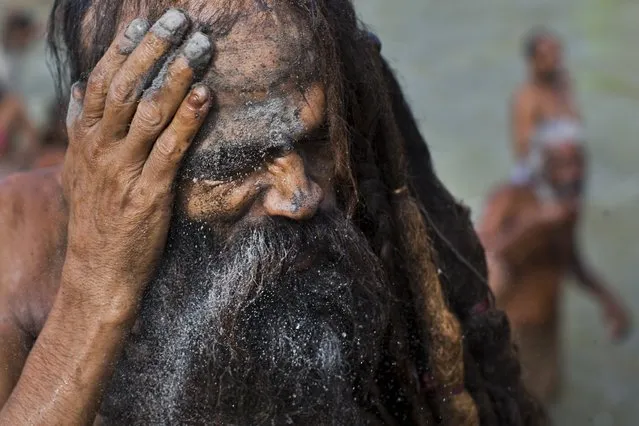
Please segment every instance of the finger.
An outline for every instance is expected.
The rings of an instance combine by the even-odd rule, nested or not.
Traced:
[[[156,139],[166,127],[180,106],[191,85],[195,68],[199,68],[208,63],[211,57],[211,43],[208,37],[201,32],[197,32],[190,37],[174,60],[166,64],[164,69],[160,71],[158,76],[139,104],[131,125],[126,141],[126,149],[131,149],[132,157],[145,161]]]
[[[120,139],[125,136],[131,119],[135,112],[138,100],[147,81],[160,59],[177,43],[181,40],[189,24],[188,19],[185,14],[176,9],[171,9],[164,14],[151,28],[144,38],[126,60],[114,77],[108,91],[102,122],[103,128],[107,129],[115,139]]]
[[[76,122],[82,112],[84,101],[86,88],[86,84],[82,82],[76,82],[71,88],[69,103],[67,112],[66,121],[67,130],[70,132],[74,123]],[[70,141],[71,144],[74,141]]]
[[[207,115],[211,104],[211,97],[209,89],[204,85],[200,84],[195,86],[180,106],[172,121],[155,143],[144,166],[141,178],[150,184],[159,186],[160,190],[167,191],[172,184],[183,157]]]
[[[126,60],[129,55],[141,41],[148,30],[149,26],[148,22],[143,19],[134,19],[125,30],[118,35],[105,54],[98,63],[89,78],[87,86],[87,95],[85,96],[84,113],[84,117],[88,125],[94,125],[102,116],[109,87],[114,76]]]

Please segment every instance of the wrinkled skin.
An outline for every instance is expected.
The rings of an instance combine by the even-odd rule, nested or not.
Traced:
[[[310,37],[283,15],[258,12],[239,22],[222,42],[216,44],[214,61],[210,41],[200,33],[187,33],[188,19],[172,10],[148,32],[140,19],[122,30],[86,83],[73,85],[67,122],[69,147],[63,168],[15,176],[1,185],[3,225],[8,244],[3,244],[0,256],[3,271],[15,271],[0,277],[0,336],[6,344],[0,350],[0,363],[10,366],[0,374],[0,423],[40,422],[85,423],[95,416],[102,393],[137,316],[142,297],[164,252],[173,203],[183,217],[216,230],[217,236],[229,236],[268,217],[306,222],[321,212],[331,214],[337,209],[332,182],[333,164],[324,132],[325,98],[321,84],[317,83]],[[177,53],[137,103],[145,75],[166,53],[177,49]],[[296,69],[298,81],[287,81],[288,66]],[[181,160],[200,131],[180,172]],[[174,195],[174,182],[177,175],[177,199]],[[192,86],[196,78],[204,83]],[[300,268],[313,266],[306,261]],[[365,270],[375,271],[374,263]],[[208,113],[214,103],[215,114]]]

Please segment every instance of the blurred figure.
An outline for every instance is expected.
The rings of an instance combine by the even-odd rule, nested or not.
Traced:
[[[19,170],[27,166],[37,147],[38,133],[28,117],[25,106],[20,98],[4,90],[0,86],[0,178],[15,171]]]
[[[530,140],[536,132],[539,126],[548,121],[564,121],[571,125],[578,125],[581,120],[579,110],[573,96],[569,75],[563,64],[563,55],[561,42],[555,34],[545,28],[538,28],[531,31],[524,40],[523,52],[527,63],[528,73],[527,80],[516,90],[511,107],[511,128],[514,154],[518,163],[515,172],[515,179],[526,179],[531,171],[526,162],[530,146]]]
[[[0,44],[0,177],[27,167],[32,159],[37,147],[38,134],[28,116],[26,107],[21,97],[12,90],[17,86],[18,66],[21,57],[25,51],[35,39],[38,33],[38,26],[29,13],[20,11],[14,11],[8,13],[3,22]]]
[[[618,340],[625,336],[629,328],[629,318],[625,310],[594,271],[585,262],[580,252],[576,234],[585,174],[586,159],[580,126],[560,120],[548,121],[538,126],[536,136],[531,142],[528,160],[532,172],[528,180],[508,183],[497,188],[490,196],[478,228],[478,233],[486,250],[491,288],[495,294],[498,307],[505,310],[510,320],[515,340],[519,346],[524,378],[529,390],[542,400],[548,402],[556,395],[560,377],[560,285],[566,273],[571,272],[582,286],[597,299],[601,305],[613,339]]]
[[[50,167],[61,164],[64,160],[67,144],[67,140],[65,120],[66,112],[65,103],[54,101],[50,107],[46,128],[43,130],[39,149],[32,164],[32,168],[41,168]]]
[[[28,12],[22,11],[13,11],[8,13],[3,22],[0,49],[0,84],[6,88],[15,87],[17,81],[18,65],[23,54],[37,37],[39,32],[39,27],[34,19]]]

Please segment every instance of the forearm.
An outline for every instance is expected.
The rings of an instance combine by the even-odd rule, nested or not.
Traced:
[[[73,291],[66,291],[63,284],[46,323],[32,350],[16,387],[0,414],[0,425],[29,424],[57,424],[72,425],[91,424],[94,420],[102,392],[108,381],[134,315],[115,309],[88,310],[85,304],[80,303]]]
[[[594,275],[594,273],[590,271],[580,271],[575,274],[578,281],[585,290],[602,303],[607,304],[615,302],[615,298],[611,292],[608,289],[601,279]]]

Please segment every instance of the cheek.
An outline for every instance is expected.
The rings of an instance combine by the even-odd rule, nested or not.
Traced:
[[[190,219],[205,222],[235,224],[244,218],[260,216],[264,214],[261,198],[262,194],[272,185],[274,176],[270,174],[264,169],[259,169],[243,180],[215,186],[210,185],[203,181],[186,181],[180,188],[178,196],[178,206]],[[306,176],[321,187],[324,194],[324,200],[322,206],[327,209],[336,207],[336,201],[334,187],[334,162],[328,150],[318,149],[310,149],[302,154],[305,160],[304,165]]]
[[[327,182],[332,182],[335,172],[335,161],[331,149],[330,144],[326,143],[320,143],[318,144],[311,144],[304,146],[299,149],[299,153],[303,159],[305,171],[306,175],[321,186]]]
[[[334,168],[334,161],[317,161],[306,167],[307,167],[306,172],[309,178],[320,186],[325,191],[330,188],[333,184]]]
[[[209,185],[203,182],[190,182],[183,187],[178,201],[181,209],[191,219],[206,222],[223,222],[232,223],[238,221],[250,211],[261,191],[261,185],[257,176],[251,176],[241,181],[215,186]]]

